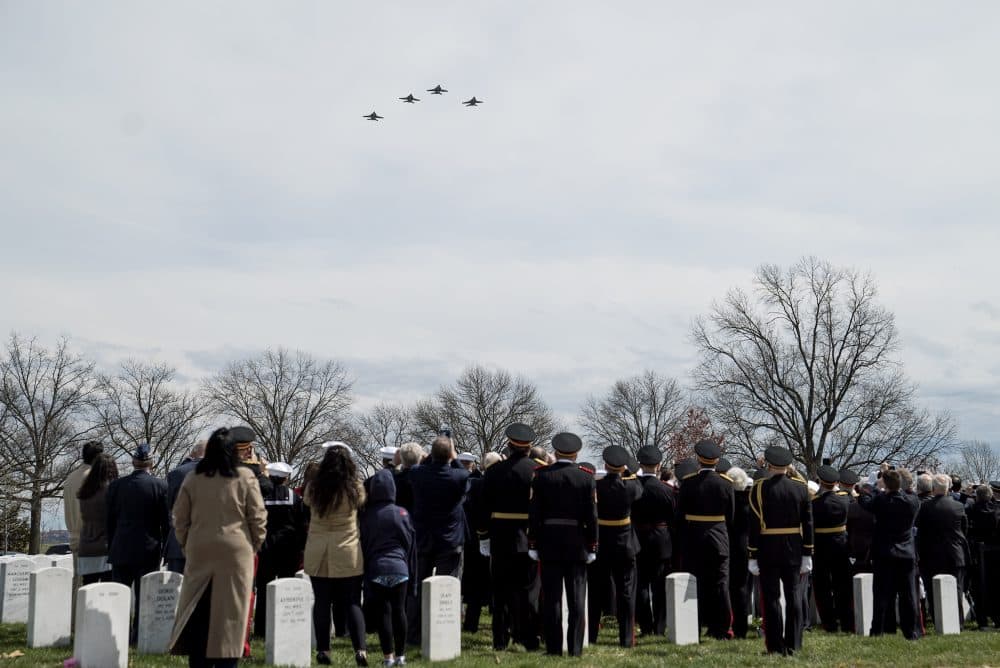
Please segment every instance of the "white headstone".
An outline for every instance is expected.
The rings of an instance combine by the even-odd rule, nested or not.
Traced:
[[[421,601],[422,639],[422,658],[432,661],[444,661],[459,657],[461,653],[461,587],[460,580],[451,576],[432,576],[422,581]]]
[[[314,597],[310,582],[300,578],[278,578],[267,584],[267,599],[265,643],[266,663],[274,665],[301,667],[307,668],[312,665],[311,647],[309,643]]]
[[[567,635],[569,626],[568,613],[568,603],[564,586],[562,594],[562,625],[563,651],[568,652]],[[583,636],[582,647],[589,647],[588,615],[589,613],[587,591],[585,587],[584,606],[582,611],[583,621]]]
[[[69,570],[75,574],[74,557],[71,553],[67,555],[53,555],[51,565],[54,567],[63,568]]]
[[[168,652],[177,609],[179,594],[183,579],[182,574],[166,571],[155,571],[143,576],[140,587],[141,597],[139,603],[137,651],[142,654],[164,654]]]
[[[944,635],[959,634],[961,629],[961,619],[959,609],[957,582],[955,576],[944,574],[933,576],[934,621],[935,633]]]
[[[859,573],[853,577],[853,587],[855,634],[863,636],[870,635],[873,616],[874,601],[873,596],[873,573]]]
[[[28,612],[27,645],[32,648],[69,646],[71,641],[73,582],[73,571],[61,568],[50,567],[31,572],[29,578],[29,605]]]
[[[73,654],[80,668],[128,668],[128,655],[131,591],[129,587],[116,583],[96,583],[79,588],[77,592],[76,619]]]
[[[47,555],[37,554],[29,557],[34,564],[35,570],[52,567],[53,563],[53,555]]]
[[[697,578],[691,573],[673,573],[666,577],[666,588],[668,631],[668,640],[674,644],[681,645],[698,644],[700,631],[698,617]]]
[[[27,558],[16,558],[0,564],[0,623],[26,623],[28,619],[28,609],[30,586],[30,574],[36,569],[33,561]]]

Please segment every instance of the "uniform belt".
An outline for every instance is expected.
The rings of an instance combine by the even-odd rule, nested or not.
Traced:
[[[708,523],[725,522],[725,515],[708,515],[686,514],[684,515],[685,520],[693,522],[703,522]]]
[[[602,526],[617,527],[621,527],[630,525],[631,521],[629,517],[615,520],[603,519],[598,519],[598,525]]]
[[[498,512],[494,512],[490,515],[492,519],[517,520],[528,520],[530,516],[526,513],[518,513]]]
[[[570,519],[566,519],[555,518],[551,519],[547,519],[543,521],[543,525],[558,526],[570,526],[574,527],[579,526],[580,523],[576,520]]]
[[[762,528],[760,534],[763,535],[801,535],[801,527],[785,527],[781,528]]]
[[[847,531],[847,525],[841,525],[834,527],[814,528],[814,534],[836,534],[843,533]]]

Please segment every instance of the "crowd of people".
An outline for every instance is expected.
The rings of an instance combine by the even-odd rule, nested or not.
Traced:
[[[490,451],[482,459],[457,451],[446,426],[427,448],[416,442],[382,450],[383,468],[363,479],[350,445],[331,441],[303,472],[301,487],[291,488],[292,468],[284,462],[260,462],[249,427],[218,428],[164,479],[152,475],[153,449],[143,444],[132,453],[132,472],[121,478],[115,461],[96,441],[83,445],[83,463],[66,481],[66,521],[82,584],[114,580],[139,590],[142,576],[164,567],[184,575],[172,641],[173,653],[188,655],[190,666],[233,666],[250,652],[250,637],[265,633],[267,582],[305,572],[314,592],[313,618],[318,663],[331,664],[331,629],[350,640],[357,665],[368,665],[367,630],[377,630],[383,665],[406,665],[406,647],[420,644],[422,580],[432,575],[450,575],[462,580],[463,631],[478,632],[483,609],[490,609],[493,648],[500,652],[514,643],[552,655],[581,655],[585,634],[593,644],[606,617],[616,617],[619,646],[633,647],[637,636],[663,636],[667,631],[666,578],[672,572],[688,572],[697,577],[699,624],[717,639],[746,638],[751,614],[761,617],[766,652],[789,655],[801,649],[803,631],[812,624],[809,600],[814,598],[823,630],[855,632],[852,576],[871,571],[875,582],[871,635],[900,632],[908,639],[918,639],[934,609],[932,580],[939,573],[956,577],[961,606],[970,592],[979,629],[1000,626],[1000,481],[968,487],[947,474],[899,469],[887,464],[863,480],[853,471],[825,464],[807,481],[786,448],[769,447],[752,468],[733,467],[713,440],[697,443],[694,457],[664,466],[662,451],[650,445],[633,454],[618,445],[604,448],[599,466],[578,460],[583,442],[575,434],[559,433],[544,450],[529,425],[511,424],[503,453]]]

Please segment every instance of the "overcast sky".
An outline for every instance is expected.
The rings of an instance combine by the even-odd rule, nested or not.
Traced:
[[[36,334],[48,343],[64,333],[105,366],[131,355],[171,362],[190,380],[212,372],[231,359],[279,344],[344,361],[355,375],[359,406],[426,395],[472,362],[508,368],[537,382],[545,397],[570,425],[584,396],[649,367],[685,379],[694,358],[687,336],[691,320],[767,261],[787,265],[808,254],[875,272],[884,305],[896,313],[905,364],[928,406],[952,410],[964,437],[1000,441],[1000,202],[999,3],[990,2],[689,3],[527,2],[382,3],[372,2],[0,2],[0,330]],[[450,93],[437,98],[422,92],[440,82]],[[474,94],[486,104],[470,109],[458,103]],[[412,107],[395,99],[412,92],[423,100]],[[386,118],[377,124],[361,118],[373,109]]]

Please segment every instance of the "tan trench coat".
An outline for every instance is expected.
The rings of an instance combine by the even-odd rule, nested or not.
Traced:
[[[184,480],[173,509],[174,523],[177,539],[187,559],[170,646],[177,643],[186,624],[207,586],[211,583],[211,612],[206,656],[214,658],[234,658],[242,656],[253,583],[254,556],[265,538],[267,515],[258,483],[249,469],[240,466],[237,477],[208,476],[191,473]]]
[[[311,577],[341,578],[361,575],[363,571],[363,562],[357,517],[357,509],[348,509],[343,501],[325,515],[321,516],[314,511],[311,516],[304,556],[304,572]],[[365,494],[363,487],[359,481],[359,503],[364,504]],[[310,494],[307,488],[305,495],[306,505],[310,503]]]

